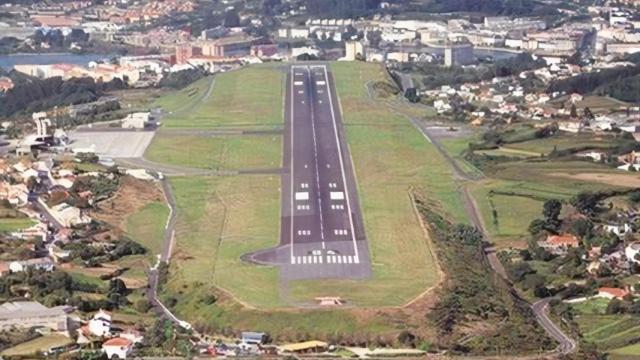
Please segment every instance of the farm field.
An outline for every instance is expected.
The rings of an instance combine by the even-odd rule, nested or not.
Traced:
[[[11,232],[27,228],[35,224],[31,219],[27,218],[0,218],[0,232]]]
[[[640,338],[637,331],[640,330],[640,317],[631,315],[602,315],[582,314],[576,317],[577,322],[585,340],[593,343],[600,349],[604,351],[610,351],[615,354],[622,355],[633,355],[634,348],[628,348],[628,345],[637,342]]]
[[[233,135],[208,137],[202,136],[194,136],[174,135],[169,131],[157,133],[144,157],[151,161],[192,168],[235,170],[241,169],[272,168],[280,167],[282,147],[280,135]]]
[[[562,133],[559,135],[540,139],[536,139],[523,142],[511,143],[504,146],[507,149],[512,149],[527,152],[547,155],[554,150],[559,151],[574,149],[605,149],[614,147],[620,144],[620,140],[617,140],[611,137],[604,137],[599,138],[592,135],[583,135],[579,134],[573,135]]]
[[[61,335],[53,334],[55,335],[50,335],[42,336],[27,342],[20,344],[5,350],[0,355],[7,356],[25,356],[34,355],[39,352],[47,351],[51,348],[68,345],[74,342],[71,338]]]

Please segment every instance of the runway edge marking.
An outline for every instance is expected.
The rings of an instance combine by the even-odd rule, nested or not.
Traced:
[[[334,131],[338,149],[341,169],[341,173],[346,195],[349,219],[351,230],[351,236],[353,244],[355,257],[355,263],[359,263],[359,254],[355,237],[355,229],[353,221],[353,216],[351,208],[350,200],[350,196],[348,190],[348,184],[346,180],[345,170],[343,158],[342,148],[338,134],[337,126],[335,116],[335,110],[333,104],[333,92],[331,88],[331,84],[327,85],[327,90],[329,97],[329,101]],[[329,79],[326,65],[321,65],[323,66],[318,66],[324,70],[325,79],[329,84]]]

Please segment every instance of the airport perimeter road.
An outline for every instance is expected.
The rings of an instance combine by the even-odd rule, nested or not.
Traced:
[[[369,257],[355,183],[353,170],[343,133],[338,101],[330,73],[325,65],[314,65],[304,66],[294,65],[288,70],[285,105],[284,172],[282,179],[282,200],[281,239],[279,248],[253,254],[251,259],[258,262],[282,264],[281,276],[285,279],[339,278],[367,278],[371,273]]]

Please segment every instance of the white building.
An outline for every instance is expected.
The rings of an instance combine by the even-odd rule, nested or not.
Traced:
[[[640,242],[634,242],[626,247],[625,250],[625,255],[628,260],[633,262],[636,263],[640,264],[640,258],[635,257],[640,253]]]
[[[12,273],[23,272],[29,269],[49,271],[53,271],[55,268],[55,264],[50,258],[45,257],[43,258],[36,258],[27,260],[19,261],[14,261],[9,264],[9,268]]]
[[[627,234],[632,232],[632,228],[631,227],[628,223],[626,223],[622,225],[614,224],[607,224],[603,225],[603,229],[605,232],[612,233],[618,236],[623,236]]]
[[[359,58],[364,59],[366,56],[364,47],[361,41],[345,41],[345,55],[344,60],[349,61],[354,61]]]
[[[127,115],[122,121],[122,128],[131,129],[144,129],[145,125],[149,122],[150,118],[150,112],[138,112],[132,113]]]
[[[50,214],[64,227],[70,227],[89,223],[92,220],[87,216],[78,208],[65,203],[63,203],[52,207],[49,210]]]
[[[89,330],[92,335],[100,337],[108,336],[110,334],[111,330],[112,319],[110,313],[106,312],[101,309],[97,312],[89,322],[88,325]]]

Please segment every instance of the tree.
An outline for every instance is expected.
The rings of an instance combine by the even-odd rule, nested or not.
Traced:
[[[570,110],[570,117],[573,118],[577,118],[577,109],[575,104],[572,104]]]
[[[540,219],[534,219],[530,224],[528,228],[529,233],[535,236],[536,235],[540,234],[545,228],[546,224],[544,220]]]
[[[232,27],[236,27],[240,26],[240,19],[238,14],[236,10],[230,10],[225,13],[224,18],[223,25],[228,28]]]
[[[570,202],[579,212],[585,215],[591,215],[595,214],[599,210],[598,205],[603,195],[586,191],[588,192],[582,192],[573,197]]]
[[[584,115],[587,120],[591,121],[595,119],[595,115],[594,115],[589,107],[585,107],[584,110]]]
[[[455,224],[449,233],[449,240],[461,243],[465,245],[478,245],[482,243],[483,237],[482,233],[475,227],[470,225],[464,224]]]
[[[139,313],[144,313],[148,312],[151,307],[151,306],[150,302],[146,299],[143,298],[136,301],[135,306],[136,311],[141,312]]]
[[[548,228],[555,230],[557,230],[559,223],[559,216],[561,212],[562,208],[562,204],[559,200],[555,199],[551,199],[544,202],[542,213],[545,219],[545,223]]]
[[[607,306],[606,310],[606,314],[620,314],[626,312],[626,308],[624,302],[616,298],[615,298],[611,300]]]
[[[509,273],[514,282],[518,282],[522,281],[525,277],[526,276],[530,274],[534,274],[535,272],[527,262],[519,262],[515,264],[509,269]]]
[[[418,96],[416,88],[407,88],[404,95],[410,102],[415,103],[419,102],[420,101],[420,97]]]
[[[581,238],[586,238],[590,237],[592,233],[593,225],[588,219],[583,219],[581,218],[576,220],[571,223],[570,232],[575,235]]]

